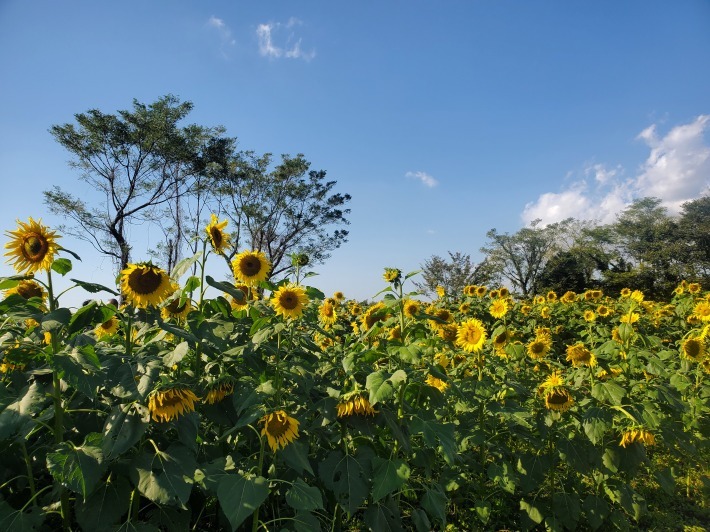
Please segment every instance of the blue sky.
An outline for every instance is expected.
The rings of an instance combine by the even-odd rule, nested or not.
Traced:
[[[339,289],[355,299],[369,298],[385,285],[380,277],[385,266],[413,271],[431,255],[462,250],[477,260],[488,229],[513,232],[536,217],[548,222],[571,216],[609,221],[635,197],[655,194],[673,211],[685,200],[697,197],[710,186],[710,5],[708,1],[601,0],[592,2],[548,0],[310,2],[168,1],[74,2],[2,0],[0,6],[0,174],[2,181],[0,228],[5,231],[31,216],[55,226],[62,222],[48,214],[41,193],[55,184],[83,194],[77,174],[66,165],[69,155],[47,133],[51,125],[73,121],[73,114],[95,108],[108,112],[130,108],[133,97],[147,104],[170,92],[195,104],[188,121],[207,126],[222,124],[243,149],[276,153],[300,153],[338,182],[337,191],[352,194],[349,241],[321,266],[311,283],[328,293]],[[61,242],[85,258],[72,274],[87,281],[112,284],[111,262],[68,236]],[[140,227],[135,236],[154,246],[160,234]],[[12,274],[10,266],[1,264],[0,275]],[[148,258],[137,247],[133,259]]]

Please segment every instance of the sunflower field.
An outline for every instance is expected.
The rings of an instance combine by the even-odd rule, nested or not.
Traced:
[[[294,274],[278,283],[269,278],[270,263],[260,251],[241,251],[229,262],[234,278],[217,280],[206,274],[207,260],[223,260],[230,241],[224,223],[213,217],[204,234],[204,252],[183,261],[169,273],[150,263],[129,264],[113,288],[71,279],[73,253],[59,245],[59,235],[32,218],[7,233],[6,254],[18,275],[0,279],[0,445],[0,526],[5,530],[168,531],[207,530],[297,531],[412,530],[703,530],[710,517],[710,376],[710,294],[697,284],[680,282],[671,301],[648,301],[640,291],[543,293],[530,300],[516,300],[505,287],[467,286],[460,295],[440,291],[436,300],[427,302],[406,288],[414,274],[386,267],[382,290],[371,304],[347,299],[345,291],[327,295],[307,284],[306,257],[293,256]],[[101,295],[76,310],[61,306],[65,292],[74,288]]]

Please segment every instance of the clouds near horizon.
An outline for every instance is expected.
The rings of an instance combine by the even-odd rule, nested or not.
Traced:
[[[648,157],[631,176],[627,176],[624,168],[619,165],[612,167],[602,164],[589,165],[581,172],[581,176],[560,192],[547,192],[540,195],[537,200],[526,205],[521,216],[526,225],[539,218],[543,224],[555,223],[569,217],[594,220],[604,223],[613,222],[618,214],[635,199],[652,196],[659,198],[671,214],[677,214],[684,202],[694,199],[710,191],[710,145],[705,136],[710,124],[710,115],[699,115],[689,123],[675,126],[663,136],[659,134],[657,125],[653,124],[639,133],[636,139],[645,143],[650,151]]]

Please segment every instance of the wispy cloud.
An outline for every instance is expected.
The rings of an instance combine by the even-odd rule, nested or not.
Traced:
[[[710,115],[700,115],[691,122],[673,127],[665,136],[660,136],[655,124],[643,130],[636,138],[649,146],[650,154],[633,176],[628,176],[621,166],[610,168],[601,164],[588,165],[582,172],[580,178],[561,192],[548,192],[540,195],[536,201],[527,204],[522,214],[525,224],[540,218],[544,224],[560,221],[568,217],[597,220],[603,223],[613,222],[618,214],[635,199],[650,196],[659,198],[671,214],[679,213],[682,204],[710,191],[710,146],[704,136],[710,125]]]
[[[438,185],[438,181],[430,175],[422,171],[413,172],[409,171],[405,173],[405,177],[412,179],[416,179],[426,186],[432,188]]]
[[[302,38],[297,37],[293,28],[303,25],[299,19],[292,17],[285,23],[276,22],[272,23],[259,24],[256,31],[259,47],[260,54],[265,57],[274,58],[302,59],[306,61],[312,60],[316,56],[315,49],[308,51],[303,50],[302,45]]]
[[[217,33],[220,39],[221,46],[220,50],[223,56],[226,58],[228,57],[228,50],[236,45],[236,41],[233,37],[232,32],[224,20],[214,16],[211,16],[207,22],[207,26]]]

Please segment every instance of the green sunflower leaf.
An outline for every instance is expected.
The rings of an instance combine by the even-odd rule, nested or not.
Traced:
[[[238,529],[241,524],[265,501],[269,494],[268,481],[262,476],[247,478],[240,474],[224,475],[219,482],[217,494],[222,510],[229,521],[233,531]]]

